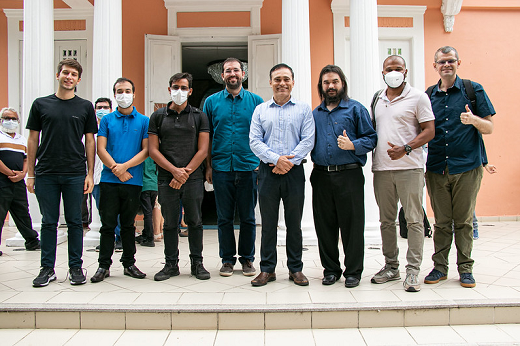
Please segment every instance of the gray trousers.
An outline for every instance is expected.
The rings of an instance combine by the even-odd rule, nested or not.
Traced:
[[[419,274],[423,255],[424,231],[423,220],[424,216],[422,204],[424,183],[424,171],[421,167],[417,169],[382,171],[378,171],[374,172],[374,189],[376,201],[379,207],[380,219],[380,227],[383,246],[383,254],[385,257],[385,264],[394,268],[398,268],[399,264],[398,257],[399,253],[399,249],[397,245],[397,238],[396,221],[398,210],[397,202],[400,200],[404,211],[408,227],[408,245],[406,270],[407,274]]]
[[[454,235],[457,254],[458,273],[471,273],[474,261],[471,256],[473,241],[473,230],[472,223],[476,202],[476,198],[480,187],[484,168],[480,166],[472,170],[458,174],[449,174],[447,166],[445,174],[439,174],[427,171],[426,176],[427,187],[435,217],[434,236],[433,234],[435,252],[432,256],[435,268],[444,273],[448,273],[448,258]]]

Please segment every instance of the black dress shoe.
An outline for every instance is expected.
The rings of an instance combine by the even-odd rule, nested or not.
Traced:
[[[345,287],[350,288],[356,287],[359,285],[360,281],[358,278],[352,276],[348,276],[345,280]]]
[[[333,275],[326,275],[322,280],[322,284],[325,285],[331,285],[335,283],[338,279],[335,275],[331,274]]]
[[[102,281],[106,278],[110,276],[110,271],[107,269],[102,268],[98,268],[95,274],[91,277],[90,281],[93,283],[101,282]]]
[[[124,275],[130,276],[134,278],[142,279],[145,278],[146,274],[141,272],[135,265],[132,265],[132,266],[124,268]]]

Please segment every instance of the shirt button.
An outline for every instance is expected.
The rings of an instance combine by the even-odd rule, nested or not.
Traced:
[[[448,121],[448,118],[446,118],[446,121]]]
[[[446,160],[447,159],[450,157],[446,156]]]
[[[448,143],[446,143],[446,146],[448,146]]]
[[[445,132],[448,133],[448,131]]]
[[[448,108],[448,105],[446,105],[445,108]]]

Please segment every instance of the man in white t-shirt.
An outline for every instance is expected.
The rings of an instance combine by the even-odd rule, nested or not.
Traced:
[[[405,81],[407,73],[406,64],[401,56],[391,55],[384,60],[382,74],[387,87],[381,91],[375,100],[373,117],[378,138],[377,146],[373,153],[374,191],[380,214],[383,256],[385,256],[385,266],[371,279],[371,283],[382,283],[400,279],[396,227],[397,205],[399,199],[403,207],[408,227],[408,245],[406,275],[403,285],[406,291],[415,292],[420,290],[418,276],[423,255],[424,230],[423,223],[424,214],[422,204],[424,184],[424,162],[422,146],[432,139],[435,133],[434,117],[428,97],[424,92],[412,87]]]

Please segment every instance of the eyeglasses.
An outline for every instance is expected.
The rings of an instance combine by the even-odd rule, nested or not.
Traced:
[[[459,60],[457,59],[451,59],[447,60],[442,60],[436,61],[436,64],[441,65],[445,65],[447,63],[451,65],[452,64],[456,63]]]
[[[172,85],[170,88],[173,90],[178,90],[180,89],[182,91],[189,91],[189,87],[185,86],[180,86],[180,87],[177,85]]]

